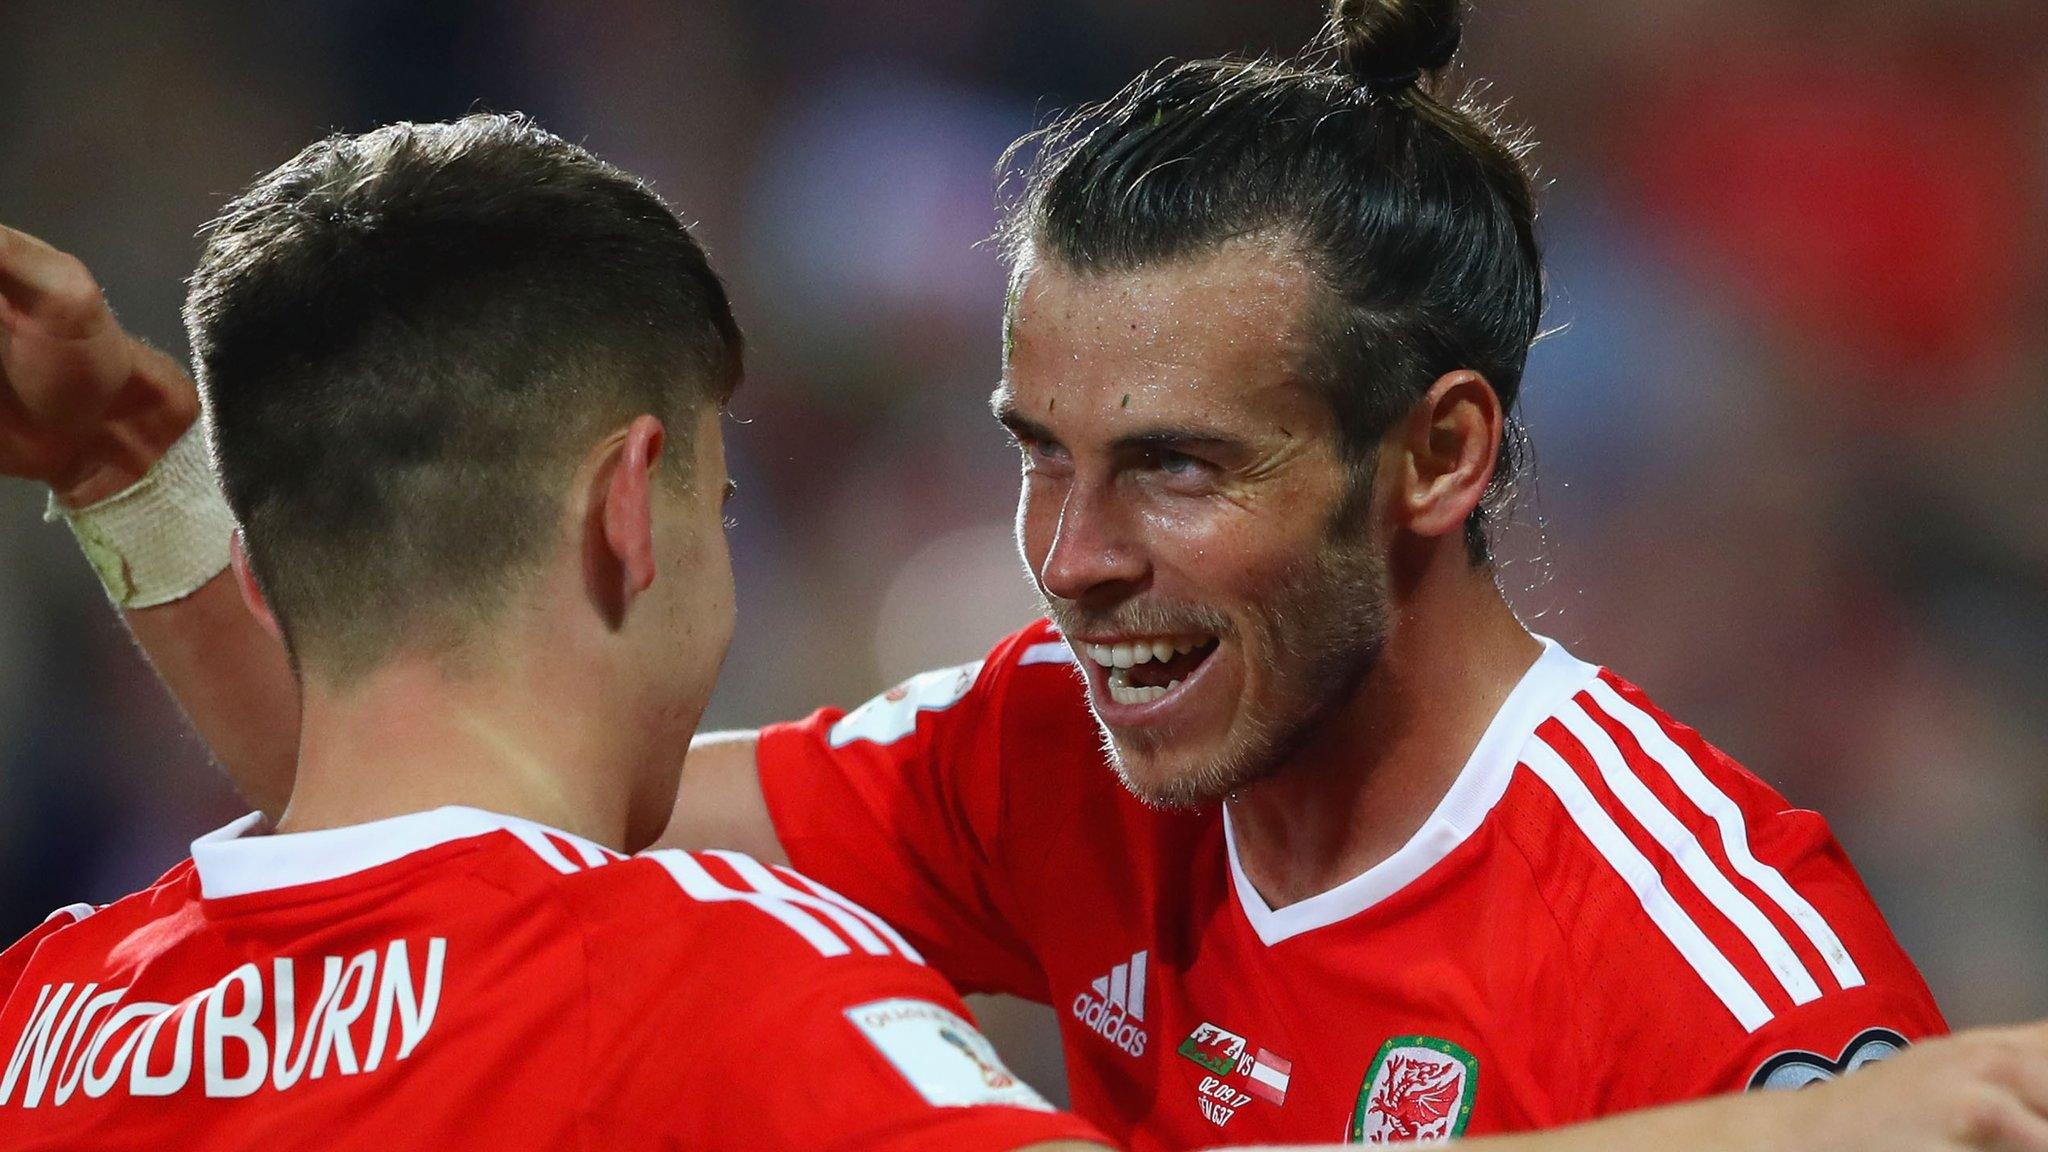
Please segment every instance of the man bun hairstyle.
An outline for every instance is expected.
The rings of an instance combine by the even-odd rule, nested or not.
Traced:
[[[1165,63],[1147,71],[1110,100],[1078,110],[1017,142],[1005,156],[1007,198],[1000,237],[1016,278],[1040,262],[1079,272],[1127,272],[1160,261],[1202,257],[1237,239],[1273,237],[1292,248],[1326,289],[1314,323],[1314,360],[1303,369],[1337,414],[1354,475],[1354,495],[1363,495],[1379,438],[1445,373],[1467,368],[1483,373],[1510,415],[1492,485],[1466,526],[1466,545],[1474,564],[1489,560],[1487,525],[1510,496],[1521,453],[1515,404],[1528,351],[1540,324],[1543,296],[1527,138],[1504,127],[1495,111],[1468,98],[1442,99],[1434,91],[1460,45],[1459,0],[1334,0],[1325,40],[1295,60],[1225,59]]]
[[[663,420],[672,436],[660,473],[686,483],[697,416],[727,399],[741,378],[742,341],[723,286],[686,226],[644,183],[517,115],[475,114],[449,123],[397,125],[320,140],[254,183],[211,224],[184,312],[223,486],[244,533],[253,567],[298,666],[340,685],[404,649],[449,655],[480,636],[556,539],[562,494],[577,464],[600,438],[644,412]]]
[[[1439,73],[1453,61],[1462,36],[1462,19],[1457,0],[1335,0],[1330,27],[1337,67],[1376,94],[1395,95],[1416,84],[1425,74]]]

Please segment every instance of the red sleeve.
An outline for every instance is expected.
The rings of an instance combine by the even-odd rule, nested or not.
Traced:
[[[1849,989],[1831,989],[1819,999],[1778,1012],[1753,1032],[1742,1032],[1716,1004],[1701,1003],[1695,995],[1675,995],[1620,1025],[1597,1114],[1752,1088],[1802,1087],[1842,1076],[1871,1061],[1888,1057],[1911,1043],[1947,1032],[1947,1025],[1912,968],[1888,962],[1865,966],[1866,985]],[[1876,959],[1867,949],[1863,958]]]
[[[53,912],[39,925],[0,954],[0,1004],[4,1002],[21,979],[42,943],[56,933],[92,915],[95,910],[91,905],[74,904]]]
[[[1947,1025],[1923,979],[1891,934],[1875,904],[1818,817],[1810,813],[1789,813],[1770,830],[1778,841],[1806,841],[1790,859],[1759,838],[1758,857],[1778,860],[1788,884],[1806,898],[1841,940],[1846,963],[1853,966],[1853,986],[1807,949],[1821,995],[1804,1003],[1792,1004],[1764,967],[1744,959],[1741,966],[1772,1010],[1770,1018],[1752,1031],[1741,1029],[1721,1005],[1702,995],[1698,982],[1673,978],[1673,991],[1652,1001],[1651,1010],[1618,1025],[1624,1036],[1642,1037],[1635,1045],[1624,1039],[1615,1048],[1648,1054],[1661,1049],[1666,1059],[1621,1060],[1615,1068],[1609,1111],[1750,1088],[1796,1087],[1835,1078],[1920,1040],[1948,1032]],[[1663,1038],[1654,1044],[1647,1037],[1652,1029]]]
[[[780,842],[796,867],[877,912],[904,933],[931,964],[960,988],[1045,999],[1044,977],[1031,950],[1017,937],[998,847],[1001,843],[1005,794],[1000,745],[1000,706],[1018,648],[1029,633],[1001,644],[986,661],[922,674],[848,713],[825,709],[798,723],[771,726],[761,732],[757,755],[760,780]]]
[[[1630,936],[1645,941],[1639,955],[1610,968],[1611,991],[1625,997],[1607,1006],[1610,1063],[1600,1088],[1605,1112],[1754,1087],[1788,1087],[1836,1077],[1948,1029],[1932,995],[1821,816],[1797,808],[1690,728],[1672,721],[1631,685],[1612,676],[1594,694],[1593,717],[1629,757],[1654,766],[1644,777],[1659,801],[1683,818],[1711,866],[1763,920],[1749,932],[1741,931],[1688,883],[1681,870],[1665,862],[1665,883],[1730,964],[1728,980],[1756,997],[1746,1024],[1660,936],[1617,926],[1611,946]],[[1662,766],[1673,763],[1697,765],[1696,791],[1722,796],[1739,814],[1749,857],[1742,868],[1732,867],[1726,841],[1732,834],[1695,807]],[[1773,965],[1758,946],[1758,936],[1791,954]]]

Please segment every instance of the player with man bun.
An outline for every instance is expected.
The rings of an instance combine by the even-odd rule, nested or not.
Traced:
[[[967,667],[927,674],[849,714],[831,710],[700,752],[704,771],[758,779],[775,840],[794,863],[878,908],[962,987],[1037,998],[1059,1012],[1075,1109],[1138,1149],[1339,1137],[1374,1143],[1544,1128],[1709,1093],[1828,1079],[1947,1030],[1927,989],[1820,819],[1787,802],[1623,679],[1527,632],[1496,588],[1486,529],[1518,469],[1514,409],[1544,294],[1522,143],[1482,108],[1437,94],[1461,35],[1455,0],[1342,0],[1327,62],[1202,61],[1165,66],[1033,138],[1003,235],[1012,269],[1004,374],[993,405],[1023,455],[1018,540],[1048,615]],[[769,830],[708,827],[713,805],[685,802],[670,836],[705,843]]]

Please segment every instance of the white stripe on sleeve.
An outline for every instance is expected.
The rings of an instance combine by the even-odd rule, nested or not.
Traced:
[[[774,870],[787,881],[835,903],[863,920],[878,933],[891,942],[895,948],[908,958],[920,964],[925,964],[924,958],[894,927],[878,915],[811,877],[787,868],[777,866]]]
[[[688,896],[706,903],[737,901],[748,903],[778,920],[802,937],[825,956],[847,955],[852,951],[847,942],[807,912],[789,902],[765,893],[733,888],[714,877],[690,854],[681,850],[667,849],[644,853],[643,857],[657,862],[671,875]]]
[[[1629,702],[1603,680],[1595,679],[1586,689],[1600,708],[1628,729],[1646,753],[1663,767],[1683,793],[1718,825],[1724,850],[1735,872],[1752,882],[1792,920],[1823,958],[1842,989],[1858,988],[1866,982],[1847,950],[1823,916],[1787,882],[1777,869],[1756,859],[1751,850],[1743,815],[1737,803],[1708,779],[1686,751],[1668,736],[1656,719]]]
[[[1639,899],[1645,912],[1748,1033],[1754,1032],[1774,1015],[1751,985],[1674,900],[1656,869],[1634,846],[1602,808],[1573,768],[1550,746],[1537,737],[1525,744],[1523,762],[1543,781],[1585,835]]]
[[[1618,746],[1590,713],[1575,701],[1560,709],[1558,717],[1591,755],[1607,783],[1626,809],[1672,857],[1705,898],[1737,927],[1750,942],[1796,1005],[1819,999],[1822,991],[1783,935],[1747,896],[1737,889],[1704,850],[1699,841],[1633,771]]]
[[[705,854],[723,860],[748,884],[758,891],[827,917],[852,939],[865,952],[871,955],[888,955],[893,949],[864,921],[839,905],[793,886],[751,856],[726,850],[709,850]]]
[[[564,874],[571,874],[582,870],[581,866],[570,861],[544,834],[533,828],[510,826],[505,829],[524,843],[554,869]]]
[[[1039,664],[1058,663],[1071,664],[1075,662],[1075,656],[1070,646],[1064,641],[1049,641],[1028,646],[1020,657],[1018,663],[1020,667]]]
[[[572,847],[587,867],[598,867],[611,862],[616,858],[606,853],[600,846],[572,836],[565,836],[561,838]]]

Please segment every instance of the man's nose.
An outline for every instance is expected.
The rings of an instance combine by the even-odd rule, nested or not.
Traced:
[[[1051,597],[1069,601],[1097,601],[1120,598],[1140,588],[1150,570],[1143,551],[1130,527],[1130,518],[1107,485],[1069,485],[1061,505],[1052,542],[1038,575],[1042,590]]]

